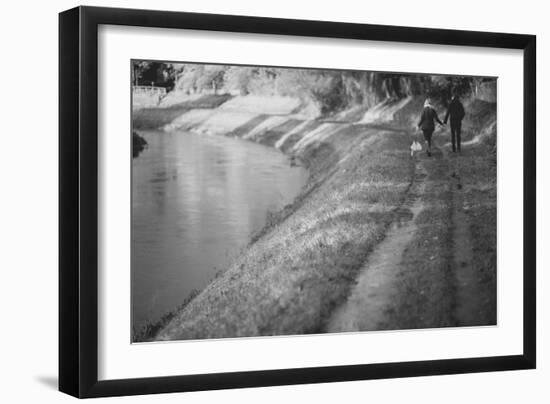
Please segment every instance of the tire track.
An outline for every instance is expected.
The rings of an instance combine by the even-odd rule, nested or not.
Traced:
[[[487,324],[484,314],[483,296],[485,296],[483,287],[480,283],[480,277],[475,268],[472,261],[474,256],[470,230],[470,220],[464,209],[464,196],[460,170],[459,155],[450,159],[450,172],[452,192],[452,230],[453,250],[452,254],[453,260],[452,265],[455,281],[455,305],[454,316],[457,326],[469,326]]]
[[[404,203],[394,212],[395,218],[387,232],[385,237],[372,252],[359,272],[356,284],[353,288],[347,300],[339,307],[335,309],[327,323],[325,332],[344,332],[378,330],[382,328],[387,316],[387,312],[397,297],[394,285],[400,273],[404,270],[401,264],[403,253],[418,229],[415,223],[415,219],[424,208],[422,196],[425,191],[425,185],[426,171],[422,163],[417,159],[415,165],[415,174]]]

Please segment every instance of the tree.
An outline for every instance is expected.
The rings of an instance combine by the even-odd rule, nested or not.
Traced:
[[[226,66],[218,65],[208,65],[204,67],[201,75],[198,78],[196,82],[197,87],[201,90],[207,90],[212,89],[216,95],[217,90],[222,87],[225,71],[227,68]]]
[[[145,71],[149,70],[150,66],[151,66],[151,62],[143,61],[134,61],[133,63],[132,76],[132,81],[134,85],[139,85],[139,79],[141,78]]]
[[[204,65],[185,65],[176,83],[176,88],[183,91],[187,93],[193,93],[198,90],[197,86],[197,82],[201,76],[204,70]]]
[[[247,95],[250,91],[249,86],[252,76],[252,68],[248,67],[236,66],[231,66],[225,71],[224,80],[225,88],[229,91],[238,91],[242,95]]]

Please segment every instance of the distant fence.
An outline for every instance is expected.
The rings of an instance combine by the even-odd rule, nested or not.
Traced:
[[[162,97],[166,95],[166,88],[162,87],[148,86],[133,86],[133,91],[134,95],[158,96]]]
[[[132,106],[134,109],[158,106],[161,100],[165,97],[167,93],[166,88],[162,87],[148,86],[132,86],[133,96],[132,98],[133,102]]]

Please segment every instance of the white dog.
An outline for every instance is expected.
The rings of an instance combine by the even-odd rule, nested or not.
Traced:
[[[421,151],[422,149],[422,145],[416,140],[412,142],[410,146],[411,153],[411,157],[413,157],[415,151]]]

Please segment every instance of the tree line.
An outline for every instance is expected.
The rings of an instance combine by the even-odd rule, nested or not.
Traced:
[[[140,61],[133,61],[132,78],[134,85],[152,85],[163,86],[169,91],[180,91],[188,94],[201,93],[227,93],[243,95],[249,94],[291,96],[314,102],[322,113],[328,113],[358,105],[371,106],[385,99],[396,99],[417,95],[426,95],[445,105],[453,93],[463,96],[475,93],[482,84],[495,79],[469,76],[451,76],[340,70],[309,69],[182,63],[171,63]]]

